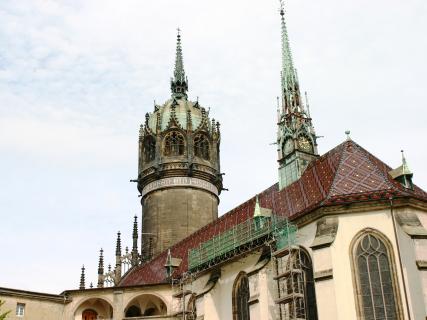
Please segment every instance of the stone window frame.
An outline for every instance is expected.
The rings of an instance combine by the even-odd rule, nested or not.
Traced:
[[[209,139],[207,135],[203,133],[197,133],[194,137],[194,154],[195,156],[204,160],[210,160],[211,156],[210,157],[211,145]],[[202,143],[204,144],[200,146],[201,142]],[[198,141],[196,140],[201,139]]]
[[[145,137],[143,142],[144,154],[144,162],[148,162],[147,163],[152,161],[155,160],[156,156],[156,141],[154,137],[150,135]]]
[[[163,139],[163,155],[166,156],[182,156],[186,154],[186,142],[185,135],[181,132],[177,130],[172,130],[165,134],[165,135]],[[169,141],[170,146],[170,150],[168,150],[168,139],[172,139],[172,135],[176,135],[177,139],[182,141],[175,143],[170,143]],[[174,150],[174,146],[178,151],[177,153],[171,152]]]
[[[232,297],[232,308],[233,320],[249,320],[250,318],[250,312],[249,303],[250,297],[249,278],[247,273],[243,271],[241,271],[236,277],[234,283],[233,282]],[[240,312],[238,302],[239,304],[239,298],[241,298],[241,295],[239,290],[242,283],[242,281],[245,286],[246,284],[247,293],[246,310],[247,314],[243,314],[243,318],[242,315],[238,313]],[[247,316],[246,318],[244,317]]]
[[[397,275],[397,271],[395,255],[395,251],[391,242],[386,235],[376,229],[370,228],[365,228],[357,233],[353,238],[350,244],[350,251],[351,269],[353,284],[354,299],[356,307],[357,319],[365,320],[363,312],[363,303],[361,297],[361,286],[358,274],[357,257],[356,251],[360,242],[365,236],[370,234],[382,241],[387,251],[392,282],[393,293],[395,299],[397,320],[404,320],[402,301],[402,298],[400,292],[400,284]]]

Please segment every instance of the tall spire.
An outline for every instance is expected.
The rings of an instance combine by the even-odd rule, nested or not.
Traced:
[[[281,29],[282,60],[281,83],[282,94],[283,102],[283,111],[287,114],[298,112],[304,112],[304,108],[302,103],[297,73],[296,69],[294,67],[287,28],[285,20],[285,15],[284,4],[283,0],[280,0]]]
[[[171,80],[171,85],[172,97],[176,99],[187,98],[188,84],[188,80],[185,74],[183,62],[183,57],[181,43],[181,37],[180,30],[178,27],[177,32],[176,56],[175,61],[174,76]]]
[[[280,189],[284,188],[300,178],[309,162],[318,156],[317,147],[316,136],[309,113],[305,109],[302,99],[297,72],[294,66],[285,19],[284,0],[280,0],[282,65],[281,76],[282,104],[281,109],[279,106],[279,123],[277,140],[279,161],[279,185]]]

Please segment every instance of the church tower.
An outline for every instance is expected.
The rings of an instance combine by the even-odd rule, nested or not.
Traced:
[[[194,102],[188,99],[188,81],[184,69],[181,42],[181,36],[178,29],[174,74],[171,83],[171,98],[161,105],[155,105],[153,112],[145,114],[145,124],[140,126],[139,145],[138,188],[142,198],[142,255],[144,259],[148,259],[168,248],[179,241],[217,218],[218,212],[219,195],[222,189],[222,176],[220,172],[220,124],[209,117],[209,110],[200,105],[198,99]]]
[[[318,156],[316,136],[308,108],[308,105],[304,106],[302,99],[297,72],[293,63],[286,24],[283,4],[281,1],[281,7],[280,11],[281,19],[282,62],[281,83],[282,98],[278,108],[278,134],[277,138],[279,171],[279,189],[282,189],[299,179],[309,163]]]

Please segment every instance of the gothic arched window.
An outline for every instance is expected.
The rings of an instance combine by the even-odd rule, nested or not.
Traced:
[[[155,139],[151,136],[149,136],[144,139],[144,154],[145,162],[149,162],[154,160],[155,158],[156,148],[156,144]]]
[[[188,302],[187,315],[187,319],[190,320],[195,320],[197,317],[196,298],[196,294],[192,294]]]
[[[233,320],[250,320],[249,305],[249,300],[250,296],[249,287],[249,282],[247,274],[242,271],[237,277],[234,283],[233,288]]]
[[[279,278],[278,282],[280,298],[288,297],[296,294],[294,298],[280,305],[280,310],[282,318],[291,317],[297,319],[316,320],[318,319],[314,280],[312,263],[308,253],[303,249],[301,248],[291,251],[291,253],[277,259],[277,273],[285,276]]]
[[[396,320],[401,319],[399,312],[399,300],[396,288],[395,269],[392,254],[392,248],[387,239],[376,232],[366,232],[357,238],[353,245],[353,260],[354,274],[356,282],[358,310],[361,319],[366,320]]]
[[[195,156],[199,157],[203,159],[208,160],[210,159],[210,149],[209,142],[206,136],[202,134],[200,134],[195,136],[194,141],[194,150]]]
[[[314,281],[313,272],[313,268],[311,260],[309,256],[305,251],[301,249],[300,251],[301,259],[301,265],[303,272],[304,289],[305,297],[305,302],[306,320],[318,320],[317,311],[317,305],[316,301]]]
[[[173,156],[182,155],[184,154],[185,146],[184,139],[183,135],[179,133],[174,131],[175,132],[171,132],[165,137],[164,148],[164,155],[167,156]]]

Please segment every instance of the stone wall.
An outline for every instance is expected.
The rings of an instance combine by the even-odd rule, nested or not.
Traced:
[[[143,215],[143,231],[144,253],[149,252],[150,240],[150,236],[152,239],[152,254],[155,255],[165,250],[177,242],[190,235],[205,225],[217,219],[218,213],[218,198],[209,192],[203,190],[184,187],[186,188],[173,188],[154,191],[147,195],[144,200]]]

